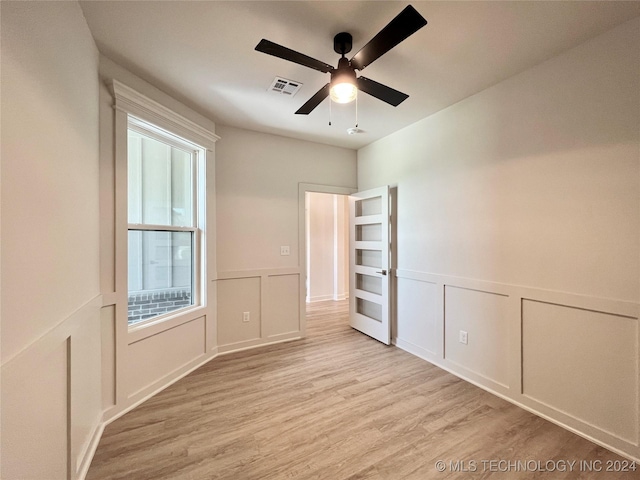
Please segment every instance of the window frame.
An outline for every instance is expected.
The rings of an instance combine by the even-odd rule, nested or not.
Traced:
[[[107,83],[112,95],[115,114],[114,123],[114,142],[113,147],[115,195],[115,257],[114,300],[116,320],[115,327],[115,337],[129,345],[205,316],[213,315],[210,296],[215,294],[208,284],[208,277],[216,278],[215,255],[215,197],[208,198],[215,193],[214,174],[214,154],[215,142],[220,138],[202,124],[196,123],[114,79]],[[167,138],[179,144],[182,149],[186,146],[199,148],[199,154],[195,163],[198,170],[193,195],[201,194],[193,213],[197,212],[199,233],[195,235],[193,251],[194,258],[199,258],[199,271],[194,280],[194,304],[138,323],[128,327],[128,234],[129,230],[128,215],[128,131],[130,117],[144,124],[146,130],[156,134],[160,132],[165,142]],[[211,339],[207,336],[207,351],[211,346]]]
[[[201,190],[202,186],[199,180],[205,170],[201,164],[205,154],[203,147],[199,146],[150,123],[128,114],[127,139],[129,130],[153,139],[169,146],[183,151],[191,155],[191,194],[192,216],[191,221],[192,227],[164,225],[141,223],[127,223],[127,231],[188,232],[192,233],[192,246],[191,259],[192,273],[191,298],[192,304],[128,325],[128,331],[130,332],[166,321],[172,317],[202,306],[202,302],[205,297],[202,291],[203,282],[202,275],[204,268],[202,254],[202,245],[204,240],[205,214],[204,209],[200,208],[201,203],[206,201],[205,194]]]

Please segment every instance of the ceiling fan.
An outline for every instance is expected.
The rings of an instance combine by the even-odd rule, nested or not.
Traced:
[[[311,112],[329,95],[333,101],[340,103],[348,103],[356,98],[358,89],[395,107],[404,101],[408,95],[382,84],[362,76],[358,77],[355,70],[361,71],[373,62],[427,24],[426,20],[410,5],[404,9],[372,39],[349,60],[344,56],[352,50],[352,35],[346,32],[338,33],[334,38],[334,52],[341,54],[337,68],[318,60],[265,39],[260,40],[255,50],[293,62],[331,75],[331,81],[324,86],[294,113],[307,115]]]

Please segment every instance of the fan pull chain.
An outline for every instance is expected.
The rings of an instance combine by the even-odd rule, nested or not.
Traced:
[[[356,95],[356,101],[355,99],[356,105],[356,118],[355,127],[358,128],[358,95]]]
[[[333,125],[332,124],[331,120],[332,116],[332,112],[331,107],[332,101],[330,97],[329,102],[329,126]]]

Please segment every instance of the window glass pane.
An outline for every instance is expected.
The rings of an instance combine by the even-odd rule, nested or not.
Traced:
[[[375,224],[366,224],[356,225],[356,241],[382,241],[382,225],[378,223]]]
[[[358,217],[372,215],[381,214],[382,202],[382,197],[374,197],[372,198],[368,198],[356,201],[356,211],[355,215]]]
[[[192,206],[193,202],[192,193],[193,178],[191,166],[192,166],[192,154],[172,147],[171,153],[172,157],[171,164],[171,184],[172,212],[171,225],[176,226],[193,226],[193,213]]]
[[[382,305],[378,304],[372,302],[361,298],[357,298],[356,307],[357,312],[379,322],[383,321],[382,320]]]
[[[176,148],[151,137],[133,130],[128,130],[128,223],[133,224],[147,224],[194,227],[193,205],[193,153]]]
[[[357,289],[365,291],[379,295],[382,295],[382,280],[380,277],[376,277],[369,275],[362,274],[356,273],[356,287]]]
[[[378,250],[370,250],[356,249],[356,265],[378,268],[382,268],[382,252]]]
[[[193,232],[174,232],[129,230],[129,239],[128,278],[129,284],[128,321],[129,325],[188,306],[193,305]]]

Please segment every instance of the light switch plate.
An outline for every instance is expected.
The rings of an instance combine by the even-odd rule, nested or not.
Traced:
[[[281,246],[281,256],[286,256],[290,255],[290,247],[288,246]]]

